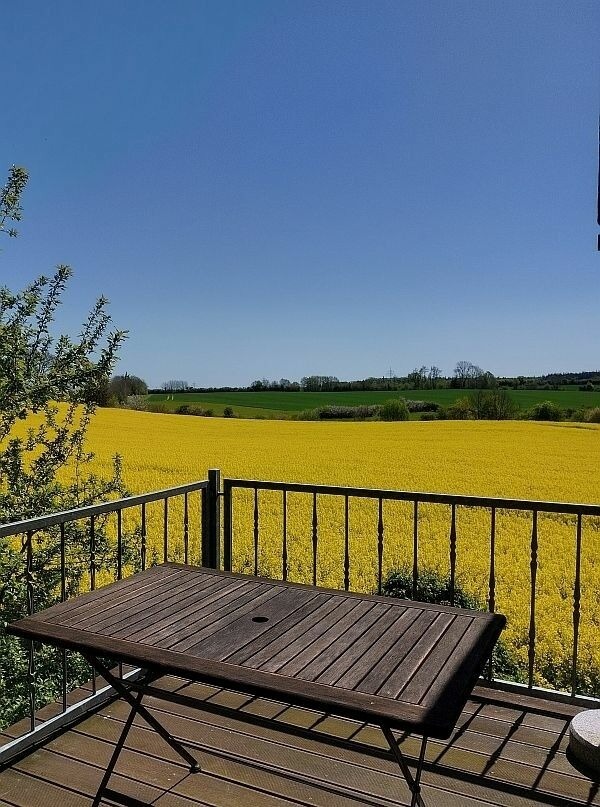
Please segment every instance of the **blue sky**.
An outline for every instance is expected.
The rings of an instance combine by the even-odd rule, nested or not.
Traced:
[[[13,162],[30,171],[20,238],[2,243],[0,281],[16,289],[58,263],[72,264],[76,273],[61,311],[61,329],[73,332],[99,293],[108,296],[115,323],[131,332],[118,369],[143,376],[152,386],[175,377],[200,385],[245,384],[259,377],[295,379],[314,373],[356,378],[434,364],[449,374],[458,360],[469,360],[500,375],[600,367],[599,302],[600,255],[595,251],[600,4],[591,1],[333,2],[244,0],[209,2],[30,2],[3,6],[0,29],[4,79],[0,115],[0,170],[4,176]]]

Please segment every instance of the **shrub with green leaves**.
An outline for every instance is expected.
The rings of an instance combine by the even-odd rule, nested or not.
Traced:
[[[410,413],[426,413],[437,412],[440,408],[440,404],[436,402],[432,401],[405,399]]]
[[[402,398],[386,400],[381,406],[379,415],[381,420],[386,421],[407,421],[409,418],[409,409],[406,401]]]
[[[532,406],[525,414],[525,419],[540,421],[561,421],[563,418],[563,411],[559,405],[552,401],[543,401]]]
[[[586,422],[590,423],[594,423],[596,424],[600,423],[600,407],[593,407],[585,412],[584,418]]]
[[[474,413],[470,399],[467,397],[462,397],[453,402],[452,404],[446,407],[441,407],[438,413],[439,419],[446,420],[459,420],[474,419]]]

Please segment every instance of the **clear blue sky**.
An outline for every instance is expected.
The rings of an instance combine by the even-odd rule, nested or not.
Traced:
[[[73,331],[98,294],[109,296],[114,321],[131,332],[119,367],[156,385],[175,377],[200,385],[244,384],[260,377],[297,379],[312,372],[353,379],[434,364],[449,374],[458,360],[469,360],[499,375],[600,367],[600,256],[595,250],[600,2],[575,0],[365,1],[279,0],[29,2],[4,4],[0,20],[3,77],[0,107],[1,174],[16,162],[30,171],[20,238],[2,243],[0,280],[16,288],[63,261],[77,271],[61,313],[61,327]]]

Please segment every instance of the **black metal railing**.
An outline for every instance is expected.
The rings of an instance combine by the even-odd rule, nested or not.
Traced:
[[[12,596],[3,598],[3,619],[9,619],[32,614],[44,607],[145,569],[149,565],[170,560],[186,563],[215,565],[214,523],[208,515],[217,511],[218,490],[212,474],[209,479],[158,491],[48,515],[0,526],[0,538],[7,542],[13,539],[22,556],[22,570],[15,570],[13,581],[5,581]],[[22,737],[4,747],[5,755],[18,752],[28,736],[37,738],[47,730],[49,722],[58,729],[62,718],[78,716],[81,705],[73,698],[72,689],[81,693],[81,701],[89,701],[89,708],[95,708],[99,699],[111,696],[108,688],[98,691],[95,670],[89,668],[77,654],[64,650],[55,652],[31,642],[13,639],[12,643],[25,645],[27,665],[21,680],[13,680],[13,700],[26,701],[12,714],[22,719]],[[38,714],[48,701],[56,698],[61,712],[50,721],[39,719]],[[135,674],[119,665],[119,676]],[[89,680],[90,690],[78,688]],[[8,704],[0,704],[5,711]]]
[[[487,511],[489,515],[488,545],[479,547],[488,553],[486,605],[490,612],[496,611],[498,583],[497,564],[497,518],[499,513],[515,513],[530,520],[528,548],[529,577],[527,595],[526,669],[520,679],[531,693],[561,699],[564,694],[573,699],[579,696],[596,696],[598,692],[581,691],[579,671],[580,624],[584,604],[582,598],[582,538],[584,517],[588,519],[587,527],[597,540],[600,529],[600,505],[458,495],[240,479],[223,479],[223,568],[228,571],[237,568],[234,541],[234,490],[246,490],[251,492],[250,502],[246,502],[251,508],[252,535],[253,559],[245,564],[256,575],[261,573],[259,557],[261,514],[259,492],[264,491],[279,492],[281,496],[281,579],[288,580],[290,571],[289,524],[289,502],[291,494],[303,494],[309,499],[304,512],[310,511],[311,570],[305,570],[305,577],[310,576],[313,585],[317,585],[319,543],[322,531],[328,527],[319,523],[317,500],[326,496],[343,500],[343,557],[340,569],[346,591],[351,587],[350,518],[350,501],[354,499],[370,500],[375,503],[376,511],[372,530],[375,540],[377,563],[373,590],[381,595],[384,587],[383,561],[387,529],[383,508],[384,502],[405,502],[411,507],[412,519],[410,557],[404,559],[412,574],[411,598],[417,599],[421,569],[419,554],[421,535],[421,512],[429,505],[442,505],[448,508],[448,529],[447,548],[449,603],[454,606],[457,587],[457,549],[459,538],[457,515],[458,509]],[[573,532],[573,554],[564,558],[564,563],[573,565],[572,605],[571,609],[572,641],[570,656],[570,686],[559,688],[552,684],[543,687],[535,685],[538,626],[538,576],[540,568],[540,514],[548,514]],[[487,682],[497,686],[511,685],[495,677],[491,659],[487,672]],[[597,592],[588,589],[585,605],[589,614]],[[566,524],[565,519],[575,523]]]
[[[381,594],[385,587],[386,558],[398,527],[388,507],[404,506],[402,558],[410,577],[409,594],[416,600],[424,571],[421,548],[428,538],[428,507],[445,508],[447,532],[442,542],[447,563],[448,601],[455,605],[461,582],[459,562],[464,536],[460,518],[464,512],[487,512],[486,533],[477,544],[481,565],[486,607],[492,612],[507,604],[499,568],[498,524],[507,512],[523,520],[517,526],[526,536],[527,591],[522,684],[501,680],[490,664],[486,683],[496,688],[519,688],[552,699],[586,703],[598,692],[583,691],[579,685],[581,621],[584,614],[588,620],[595,609],[596,591],[583,583],[583,536],[597,540],[600,529],[600,505],[592,505],[228,478],[221,481],[219,470],[210,470],[207,480],[0,526],[0,539],[18,541],[22,552],[21,585],[23,615],[129,575],[154,564],[170,560],[233,571],[320,584],[326,560],[322,545],[332,527],[320,508],[324,499],[340,503],[338,531],[340,551],[334,584],[349,591],[355,583],[358,563],[354,553],[357,539],[367,546],[374,572],[367,588]],[[550,689],[536,685],[536,664],[538,652],[540,552],[546,551],[540,522],[545,518],[557,519],[562,529],[573,532],[573,552],[561,559],[573,569],[570,598],[570,686]],[[32,643],[25,646],[26,662],[22,684],[27,697],[24,735],[0,749],[0,763],[114,695],[108,687],[97,691],[95,670],[79,671],[79,678],[70,674],[75,655],[61,650],[55,659],[54,675],[59,677],[59,716],[41,721],[38,712],[53,691],[44,686],[38,661],[44,650]],[[299,513],[305,521],[306,565],[297,577],[298,496],[305,502]],[[371,503],[368,524],[355,531],[355,500]],[[73,704],[73,689],[89,678],[92,688]],[[261,554],[268,543],[272,563],[264,565]],[[137,671],[120,668],[120,675],[135,675]],[[268,514],[263,513],[266,495],[270,496]],[[243,534],[245,548],[237,544]]]

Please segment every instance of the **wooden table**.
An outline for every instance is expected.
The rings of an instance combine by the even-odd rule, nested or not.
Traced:
[[[128,800],[106,787],[135,715],[141,715],[195,771],[199,764],[141,703],[145,694],[173,700],[174,695],[151,684],[166,673],[330,712],[380,725],[412,793],[412,805],[423,805],[419,784],[428,737],[448,738],[505,623],[504,616],[429,604],[336,591],[177,564],[164,564],[55,606],[10,625],[9,633],[80,651],[132,707],[94,803],[98,805],[103,795],[125,804]],[[420,733],[423,739],[415,774],[410,771],[391,729]],[[144,673],[137,681],[124,681],[112,673],[101,659],[105,656],[141,667]]]

